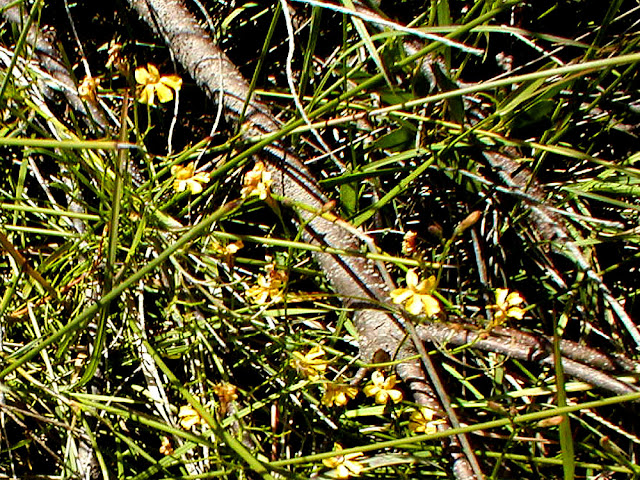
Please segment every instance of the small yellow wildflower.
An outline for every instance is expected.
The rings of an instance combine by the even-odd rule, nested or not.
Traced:
[[[277,269],[273,263],[266,267],[267,275],[259,275],[257,281],[257,285],[251,287],[247,290],[246,294],[255,304],[262,305],[266,304],[269,300],[273,303],[277,303],[282,302],[284,298],[283,293],[283,289],[288,277],[285,271]]]
[[[153,65],[149,63],[146,67],[138,67],[135,71],[135,76],[136,82],[142,86],[138,95],[138,99],[142,104],[155,105],[155,96],[157,95],[158,99],[162,104],[170,101],[174,98],[174,94],[180,90],[182,83],[182,79],[176,75],[166,75],[160,76],[158,69]]]
[[[392,299],[395,304],[400,304],[405,303],[406,310],[413,315],[417,315],[423,311],[429,317],[436,315],[441,311],[440,305],[437,299],[430,294],[435,290],[436,282],[436,278],[432,276],[425,280],[420,281],[416,271],[413,269],[407,272],[406,279],[407,287],[393,290],[390,294]]]
[[[270,196],[270,188],[272,181],[272,173],[266,170],[265,165],[262,161],[258,161],[253,168],[245,174],[243,181],[243,187],[241,191],[241,195],[244,199],[250,196],[257,196],[264,201]]]
[[[78,93],[81,98],[86,101],[96,101],[97,88],[101,80],[88,76],[86,76],[82,81],[78,87]]]
[[[321,401],[323,405],[330,407],[334,405],[339,406],[345,406],[349,400],[355,398],[358,392],[357,388],[348,385],[335,383],[326,383],[326,390]]]
[[[415,410],[410,414],[409,425],[410,432],[417,433],[433,434],[437,432],[437,426],[446,422],[442,419],[434,420],[435,415],[435,411],[427,407],[422,407],[418,410]]]
[[[179,423],[181,427],[187,430],[191,430],[191,428],[203,422],[198,413],[189,405],[181,405],[178,415],[179,419],[180,417]]]
[[[498,288],[496,291],[496,304],[488,307],[495,311],[492,325],[499,325],[505,322],[509,318],[514,318],[520,320],[523,318],[525,311],[517,305],[519,305],[525,301],[517,291],[509,292],[509,289]]]
[[[185,166],[174,165],[171,169],[171,173],[175,178],[173,185],[174,190],[177,192],[182,192],[188,189],[193,194],[197,194],[203,191],[202,183],[208,183],[210,180],[210,174],[205,172],[194,173],[195,165],[193,162]]]
[[[375,398],[375,402],[379,404],[387,404],[391,399],[394,403],[398,403],[403,399],[403,395],[401,391],[394,388],[396,383],[396,376],[392,375],[385,379],[384,375],[379,371],[374,371],[371,378],[371,383],[364,387],[364,392],[367,397],[374,396]]]
[[[321,346],[315,346],[305,354],[297,351],[293,352],[293,357],[290,361],[290,364],[297,372],[311,381],[316,381],[323,375],[326,370],[328,365],[328,361],[322,358],[325,354],[325,352]]]
[[[362,471],[364,467],[358,462],[352,460],[363,455],[361,452],[355,452],[350,454],[331,457],[323,460],[323,464],[329,468],[335,469],[338,478],[342,479],[346,479],[352,476],[358,476]],[[341,445],[336,443],[333,448],[339,452],[344,449]]]
[[[164,455],[168,456],[173,454],[174,452],[170,439],[166,436],[163,436],[161,440],[161,445],[159,449],[159,452]]]
[[[213,389],[214,393],[218,396],[220,405],[220,412],[223,416],[227,411],[228,407],[230,403],[238,398],[237,392],[237,388],[235,385],[228,383],[222,383],[214,386]]]

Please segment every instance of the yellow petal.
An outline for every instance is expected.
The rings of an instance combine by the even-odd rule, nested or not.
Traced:
[[[150,76],[154,83],[158,82],[159,78],[159,72],[156,66],[152,64],[148,63],[147,65],[147,69]]]
[[[524,299],[522,298],[518,292],[512,292],[507,296],[506,301],[509,306],[515,306],[520,304],[524,302]]]
[[[417,315],[421,313],[423,309],[423,304],[421,300],[419,295],[413,295],[406,304],[405,309],[413,315]]]
[[[510,317],[520,320],[522,319],[525,313],[526,312],[522,309],[518,307],[512,307],[508,310],[507,315]]]
[[[331,458],[323,459],[322,461],[324,465],[330,468],[334,468],[338,465],[340,464],[340,460],[338,458],[334,457],[329,457]]]
[[[347,460],[344,462],[344,466],[351,472],[351,474],[356,476],[360,474],[362,472],[363,468],[363,467],[360,463]]]
[[[428,317],[432,317],[440,313],[441,309],[439,303],[437,299],[430,295],[424,295],[420,297],[423,304],[424,311]]]
[[[176,165],[171,168],[171,172],[177,179],[181,180],[185,180],[189,179],[193,176],[193,172],[195,167],[193,162],[184,166],[180,166]]]
[[[325,355],[325,352],[322,347],[318,346],[315,346],[307,353],[306,358],[308,361],[312,361],[320,357]]]
[[[160,78],[160,83],[163,84],[167,86],[175,91],[180,90],[182,84],[182,80],[179,76],[175,75],[165,75]]]
[[[350,476],[350,472],[348,468],[343,464],[341,464],[337,466],[336,471],[337,477],[340,479],[348,479]]]
[[[384,380],[384,376],[381,371],[375,370],[372,374],[371,378],[374,385],[379,386],[380,386],[384,385],[385,379]]]
[[[154,84],[158,98],[161,103],[165,103],[171,101],[174,96],[173,90],[167,86],[161,83]]]
[[[394,304],[399,304],[403,303],[415,293],[406,288],[399,288],[392,291],[390,294]]]
[[[378,386],[371,384],[366,386],[365,386],[363,390],[364,394],[368,397],[375,395],[380,389]]]
[[[508,295],[508,289],[507,289],[500,288],[496,289],[496,304],[500,307],[502,307],[506,300]]]
[[[193,179],[190,179],[185,181],[189,189],[192,194],[197,194],[202,192],[203,188],[201,184]]]
[[[385,390],[380,389],[376,394],[375,397],[375,402],[379,404],[383,404],[383,405],[387,403],[389,398],[389,393]]]
[[[153,106],[155,105],[155,90],[153,85],[148,85],[143,88],[140,94],[139,99],[140,103],[147,104]]]
[[[134,75],[137,83],[142,85],[146,85],[151,82],[150,81],[151,77],[148,71],[143,67],[138,67],[135,71]]]
[[[198,424],[199,422],[199,417],[195,415],[194,416],[190,416],[182,418],[180,422],[180,424],[184,429],[189,430],[194,426]]]
[[[210,175],[209,173],[201,172],[202,173],[198,173],[192,178],[196,181],[203,183],[209,183],[210,179]]]
[[[175,181],[174,179],[173,187],[176,192],[182,192],[186,190],[187,186],[187,181],[183,180],[176,179]]]
[[[403,399],[403,395],[401,391],[399,390],[393,389],[391,390],[386,391],[393,402],[394,403],[398,403]]]
[[[396,375],[390,375],[384,382],[384,388],[388,390],[394,387],[396,383]]]
[[[406,277],[407,286],[410,288],[414,288],[418,285],[419,281],[419,278],[415,270],[416,269],[412,269],[407,272]]]

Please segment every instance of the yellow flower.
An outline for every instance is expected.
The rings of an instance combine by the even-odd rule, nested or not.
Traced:
[[[398,403],[403,399],[403,395],[401,391],[394,388],[396,383],[396,376],[392,375],[385,379],[384,375],[379,371],[374,371],[372,375],[371,382],[370,384],[364,387],[364,392],[366,396],[375,396],[375,402],[379,404],[387,404],[391,399],[394,403]]]
[[[349,400],[355,398],[358,392],[357,388],[349,386],[349,385],[333,383],[326,383],[326,390],[321,401],[323,405],[330,407],[334,405],[339,406],[345,406]]]
[[[181,405],[178,415],[179,419],[180,417],[179,423],[181,427],[187,430],[191,430],[191,428],[203,422],[198,413],[189,405]]]
[[[509,318],[514,318],[520,320],[523,318],[525,311],[517,305],[524,303],[524,300],[519,293],[515,291],[510,293],[508,289],[498,288],[496,291],[496,304],[488,307],[491,309],[495,310],[492,326],[499,325],[505,322]]]
[[[174,165],[171,169],[171,173],[175,178],[173,185],[174,190],[177,192],[182,192],[188,189],[193,194],[197,194],[203,191],[202,183],[208,183],[210,179],[209,173],[198,172],[194,174],[195,164],[192,162],[185,166]]]
[[[172,455],[174,452],[171,442],[169,438],[165,436],[163,436],[161,441],[161,445],[159,451],[161,454],[166,455]]]
[[[247,290],[246,294],[255,304],[262,305],[266,304],[270,299],[274,304],[283,301],[283,287],[287,280],[287,272],[277,269],[273,263],[266,267],[267,272],[267,276],[259,275],[257,281],[257,285],[251,287]]]
[[[169,102],[174,98],[174,94],[181,89],[182,79],[176,75],[166,75],[160,76],[158,69],[153,65],[149,63],[146,67],[138,67],[135,71],[135,76],[136,82],[142,86],[138,95],[138,100],[142,103],[151,105],[155,105],[155,95],[157,95],[159,101],[163,103]]]
[[[257,196],[262,200],[266,200],[270,195],[270,188],[272,181],[272,176],[270,172],[266,170],[264,162],[257,161],[253,169],[246,173],[243,180],[243,187],[241,191],[241,195],[244,199],[250,196]]]
[[[353,475],[356,476],[360,474],[364,467],[358,462],[352,460],[363,455],[361,452],[355,452],[350,454],[331,457],[323,460],[323,464],[329,468],[335,469],[337,477],[341,479],[346,479]],[[336,443],[334,449],[339,452],[343,450],[342,446]]]
[[[230,403],[238,398],[237,392],[237,388],[235,385],[228,383],[223,383],[214,385],[213,389],[214,393],[218,396],[220,404],[220,413],[224,415],[227,411],[227,409]]]
[[[425,280],[420,281],[416,272],[412,269],[407,272],[406,279],[407,287],[393,290],[390,294],[392,299],[395,304],[400,304],[405,303],[406,310],[413,315],[417,315],[423,311],[429,317],[437,315],[441,310],[438,300],[431,295],[436,285],[436,278],[432,276]]]
[[[433,434],[437,432],[437,426],[446,422],[442,419],[434,420],[435,415],[435,411],[427,407],[422,407],[418,410],[414,410],[410,415],[409,426],[410,431],[414,433],[420,433]]]
[[[326,354],[321,346],[314,346],[307,354],[303,354],[297,351],[293,352],[293,357],[290,361],[290,365],[301,375],[312,381],[316,381],[323,375],[326,370],[328,365],[328,361],[321,358]]]

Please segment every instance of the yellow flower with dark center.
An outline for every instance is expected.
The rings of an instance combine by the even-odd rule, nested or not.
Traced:
[[[176,192],[182,192],[188,189],[193,194],[201,193],[203,189],[202,184],[210,181],[210,174],[205,172],[194,173],[195,165],[193,162],[185,166],[174,165],[171,169],[171,174],[175,177],[173,187]]]
[[[414,269],[407,271],[406,280],[407,288],[399,288],[392,291],[390,295],[395,304],[404,304],[407,311],[413,315],[417,315],[423,312],[429,317],[437,315],[441,310],[439,302],[432,294],[436,285],[436,278],[432,276],[425,280],[420,280]]]
[[[410,415],[409,424],[409,428],[411,432],[415,433],[436,434],[438,425],[445,423],[443,419],[434,420],[435,415],[435,411],[427,407],[422,407],[418,410],[414,410]]]
[[[518,306],[525,302],[521,295],[517,291],[509,292],[509,289],[498,288],[495,293],[496,295],[496,304],[488,307],[494,311],[492,325],[495,326],[502,324],[509,318],[513,318],[520,320],[523,318],[525,311]]]
[[[323,459],[323,464],[329,468],[335,469],[337,477],[341,479],[346,479],[352,476],[356,476],[360,474],[364,467],[358,462],[353,460],[363,455],[361,452],[357,452],[344,455],[339,455],[325,459]],[[343,450],[342,446],[336,443],[333,448],[339,452]]]
[[[191,428],[203,422],[199,414],[189,405],[181,405],[178,415],[179,419],[180,417],[179,423],[181,427],[187,430],[191,430]]]
[[[371,378],[371,383],[364,387],[364,392],[367,397],[374,396],[376,404],[387,404],[390,400],[394,403],[398,403],[403,399],[403,395],[401,391],[394,388],[396,384],[396,376],[392,375],[385,379],[383,373],[379,371],[374,371]]]
[[[334,405],[339,406],[345,406],[349,400],[355,398],[358,392],[357,388],[344,384],[340,384],[331,382],[326,384],[326,390],[321,401],[323,405],[330,407]]]
[[[171,101],[174,97],[175,93],[180,90],[182,83],[182,79],[176,75],[160,75],[157,67],[149,63],[146,67],[138,67],[135,71],[135,76],[136,82],[142,86],[138,94],[138,99],[142,104],[155,105],[155,100],[156,94],[158,99],[162,104]]]
[[[325,354],[325,352],[321,346],[315,346],[310,351],[305,354],[297,351],[293,352],[293,357],[290,361],[290,365],[300,374],[311,381],[316,381],[323,375],[327,368],[329,362],[322,358]]]

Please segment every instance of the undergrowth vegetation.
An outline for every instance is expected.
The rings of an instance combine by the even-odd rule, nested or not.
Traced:
[[[451,460],[440,439],[454,434],[441,427],[444,415],[415,404],[411,390],[395,375],[393,357],[374,364],[360,357],[353,315],[311,255],[321,246],[304,243],[289,200],[270,191],[274,176],[250,149],[262,139],[242,136],[246,125],[233,123],[172,58],[167,48],[124,2],[17,2],[44,38],[50,25],[87,112],[95,102],[105,113],[101,120],[70,104],[23,34],[28,25],[8,22],[2,25],[0,55],[0,222],[1,258],[0,473],[7,478],[81,478],[91,472],[99,478],[452,478]],[[640,202],[638,73],[640,12],[637,2],[576,0],[564,2],[383,0],[379,7],[391,22],[381,28],[366,16],[350,15],[351,0],[335,5],[301,1],[229,2],[186,2],[281,122],[280,141],[302,158],[333,201],[323,211],[365,231],[380,250],[353,252],[383,262],[397,286],[387,309],[405,310],[414,324],[438,323],[510,341],[530,334],[545,336],[557,361],[544,362],[442,341],[425,343],[487,478],[638,478],[637,363],[620,375],[632,393],[625,396],[566,373],[558,360],[561,339],[632,361],[640,348],[632,320],[640,316],[638,261]],[[539,205],[552,221],[540,221]],[[436,64],[430,78],[423,65]]]

